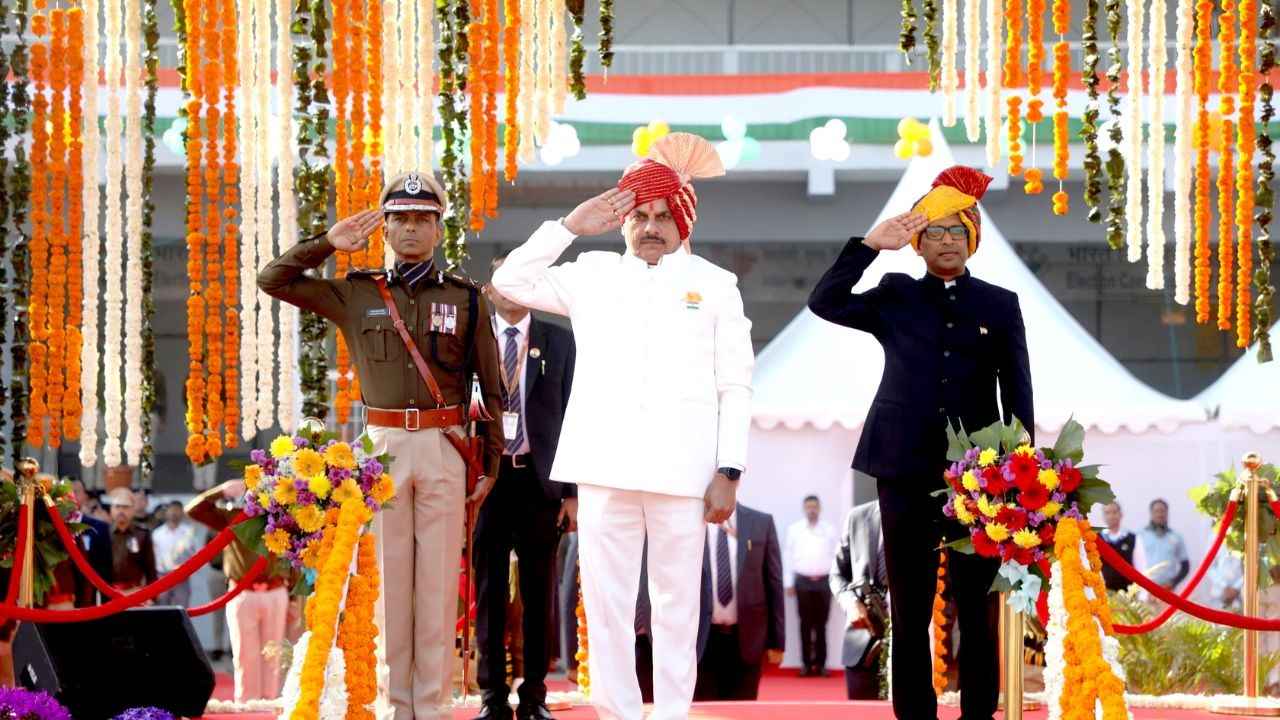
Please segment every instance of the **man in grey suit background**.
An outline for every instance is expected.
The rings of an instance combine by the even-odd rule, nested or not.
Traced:
[[[785,644],[785,612],[780,542],[772,516],[738,503],[734,512],[726,522],[707,526],[708,538],[703,559],[701,610],[697,643],[699,658],[695,701],[756,700],[764,662],[780,663]],[[646,585],[642,579],[637,605],[637,671],[644,693],[654,660],[646,636],[649,602]]]
[[[873,501],[854,507],[849,511],[830,574],[830,590],[848,618],[842,653],[844,667],[848,699],[877,699],[879,695],[879,654],[884,651],[884,640],[887,579],[884,558],[884,547],[878,502]]]

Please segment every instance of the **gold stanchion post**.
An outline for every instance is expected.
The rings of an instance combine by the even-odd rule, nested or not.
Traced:
[[[23,569],[20,581],[18,602],[21,607],[30,608],[34,606],[34,544],[35,530],[34,513],[36,493],[36,476],[39,471],[39,464],[34,458],[24,457],[17,465],[17,480],[22,506],[21,512],[25,514],[28,531],[23,548],[19,549],[23,555]]]
[[[1245,540],[1243,610],[1245,616],[1259,617],[1259,582],[1260,546],[1259,515],[1264,493],[1269,489],[1258,471],[1262,464],[1260,455],[1254,451],[1243,456],[1243,465],[1245,470],[1243,499],[1245,503]],[[1243,653],[1243,696],[1222,701],[1211,707],[1214,713],[1244,716],[1280,716],[1280,706],[1260,701],[1259,654],[1259,636],[1256,630],[1245,630]]]
[[[1014,610],[1008,603],[1009,593],[1000,593],[999,639],[1002,659],[1000,667],[1005,720],[1023,720],[1023,710],[1032,710],[1039,709],[1040,703],[1026,700],[1024,694],[1023,674],[1024,666],[1024,617],[1022,612]]]

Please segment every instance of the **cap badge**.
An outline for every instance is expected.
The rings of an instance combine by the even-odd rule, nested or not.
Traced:
[[[417,195],[422,189],[422,179],[415,173],[410,173],[406,178],[404,185],[404,191],[411,195]]]

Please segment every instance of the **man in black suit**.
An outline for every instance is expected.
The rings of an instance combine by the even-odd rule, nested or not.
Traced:
[[[846,614],[847,624],[842,653],[848,700],[878,699],[879,695],[879,659],[885,627],[881,615],[884,592],[888,583],[884,559],[884,546],[878,502],[869,502],[854,507],[849,512],[830,574],[830,591]]]
[[[551,621],[555,554],[561,529],[572,529],[576,523],[576,485],[552,482],[548,479],[571,389],[576,350],[572,334],[568,330],[533,318],[528,309],[507,299],[490,285],[485,292],[497,311],[493,319],[500,357],[505,445],[500,472],[501,479],[479,511],[473,540],[477,595],[478,682],[483,692],[484,707],[478,717],[487,720],[508,720],[512,717],[506,671],[506,614],[509,589],[509,558],[513,548],[517,554],[520,592],[524,610],[522,626],[524,682],[519,687],[520,702],[515,715],[521,720],[544,720],[552,717],[546,706],[546,677],[551,655]],[[492,269],[497,270],[504,258],[493,261]]]
[[[704,551],[702,581],[703,588],[698,636],[699,661],[695,701],[756,700],[764,662],[779,664],[785,645],[785,611],[780,543],[772,516],[738,503],[735,511],[725,523],[707,525],[708,541]],[[637,672],[641,679],[642,695],[652,684],[653,660],[647,638],[650,606],[644,567],[637,604]]]
[[[957,166],[942,172],[912,211],[881,222],[864,238],[853,237],[809,297],[809,309],[831,322],[873,334],[885,350],[884,374],[862,431],[852,467],[876,478],[889,584],[894,648],[891,678],[895,715],[903,720],[936,718],[936,696],[932,689],[928,629],[935,590],[939,543],[950,526],[944,526],[940,500],[930,494],[944,485],[947,423],[972,430],[1015,417],[1033,433],[1032,388],[1023,322],[1016,294],[970,276],[964,265],[981,240],[978,202],[992,178],[972,168]],[[947,560],[962,640],[959,657],[962,719],[976,720],[993,716],[998,697],[997,599],[988,591],[998,569],[998,560],[953,552]],[[899,250],[912,243],[929,270],[919,281],[903,274],[887,273],[876,288],[855,295],[851,290],[882,250]]]

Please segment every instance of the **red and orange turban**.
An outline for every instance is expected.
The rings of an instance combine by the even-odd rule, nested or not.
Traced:
[[[706,178],[724,175],[724,168],[717,152],[710,142],[698,136],[687,133],[671,133],[654,142],[647,158],[628,166],[618,184],[619,189],[634,191],[636,206],[659,199],[665,199],[679,232],[681,241],[688,241],[697,218],[697,196],[691,183],[694,178]]]
[[[967,230],[969,238],[968,247],[970,256],[977,251],[980,239],[980,215],[977,205],[993,178],[972,167],[956,165],[942,171],[933,182],[930,190],[913,206],[912,211],[925,215],[931,221],[956,213]],[[919,240],[919,235],[911,243],[918,248]]]

